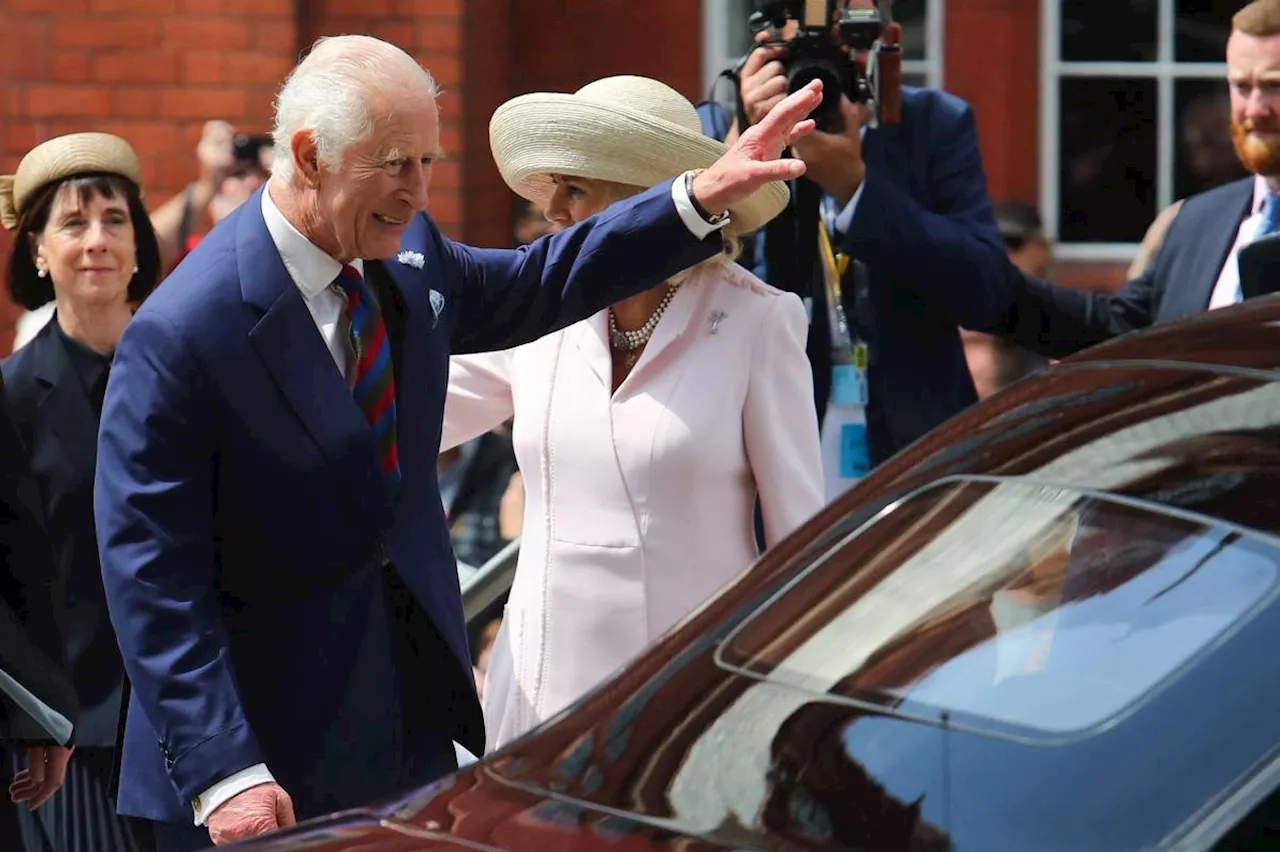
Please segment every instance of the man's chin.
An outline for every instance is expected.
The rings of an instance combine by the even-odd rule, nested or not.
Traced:
[[[367,259],[382,259],[394,257],[400,250],[401,239],[405,228],[395,228],[378,228],[379,234],[366,234],[360,245],[360,256]]]
[[[1243,166],[1252,173],[1264,177],[1274,177],[1280,175],[1280,135],[1274,136],[1270,133],[1266,139],[1251,134],[1241,139],[1238,134],[1234,141],[1237,156]]]

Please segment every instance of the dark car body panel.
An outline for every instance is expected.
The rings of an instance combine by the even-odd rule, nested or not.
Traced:
[[[1199,827],[1280,758],[1280,605],[1271,593],[1151,690],[1103,723],[1069,736],[1023,735],[900,702],[848,690],[810,691],[779,681],[760,665],[761,641],[736,658],[734,638],[752,628],[776,631],[779,642],[802,641],[814,608],[789,610],[787,593],[817,560],[846,567],[851,582],[906,535],[893,514],[941,482],[1065,489],[1220,525],[1226,541],[1246,540],[1263,555],[1280,552],[1280,297],[1267,298],[1116,339],[1023,381],[953,419],[893,458],[760,559],[755,566],[608,682],[538,730],[455,776],[403,797],[246,844],[243,849],[442,850],[794,850],[1124,850],[1205,846]],[[1245,797],[1246,811],[1269,787]],[[937,642],[971,641],[940,632]]]

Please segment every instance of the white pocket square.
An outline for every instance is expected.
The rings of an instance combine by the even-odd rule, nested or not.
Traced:
[[[419,252],[405,250],[398,253],[397,258],[398,262],[419,269],[424,268],[425,260],[424,255]]]
[[[433,327],[438,322],[440,315],[443,310],[445,302],[444,296],[438,290],[431,289],[429,293],[429,299],[433,314]]]

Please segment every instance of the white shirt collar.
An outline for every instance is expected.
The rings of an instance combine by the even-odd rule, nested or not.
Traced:
[[[261,194],[264,222],[288,272],[306,300],[310,301],[333,284],[342,268],[341,264],[302,235],[284,216],[271,198],[270,191],[273,181],[269,181]],[[350,264],[363,275],[363,262],[356,258]]]

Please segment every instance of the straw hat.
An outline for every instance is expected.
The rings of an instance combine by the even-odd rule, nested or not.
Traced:
[[[513,98],[498,108],[490,121],[490,142],[494,159],[506,183],[519,195],[543,207],[554,191],[551,174],[560,174],[649,188],[689,170],[710,167],[727,149],[725,145],[703,134],[696,108],[679,93],[657,80],[636,76],[614,76],[591,83],[574,93],[533,93]],[[754,232],[781,212],[789,200],[789,190],[784,182],[771,182],[729,210],[733,229],[740,234]]]
[[[140,161],[132,148],[125,140],[111,134],[88,132],[55,137],[33,148],[20,162],[14,175],[0,176],[0,225],[9,230],[16,229],[25,203],[42,187],[75,175],[95,173],[117,174],[131,181],[140,188],[142,180]]]

